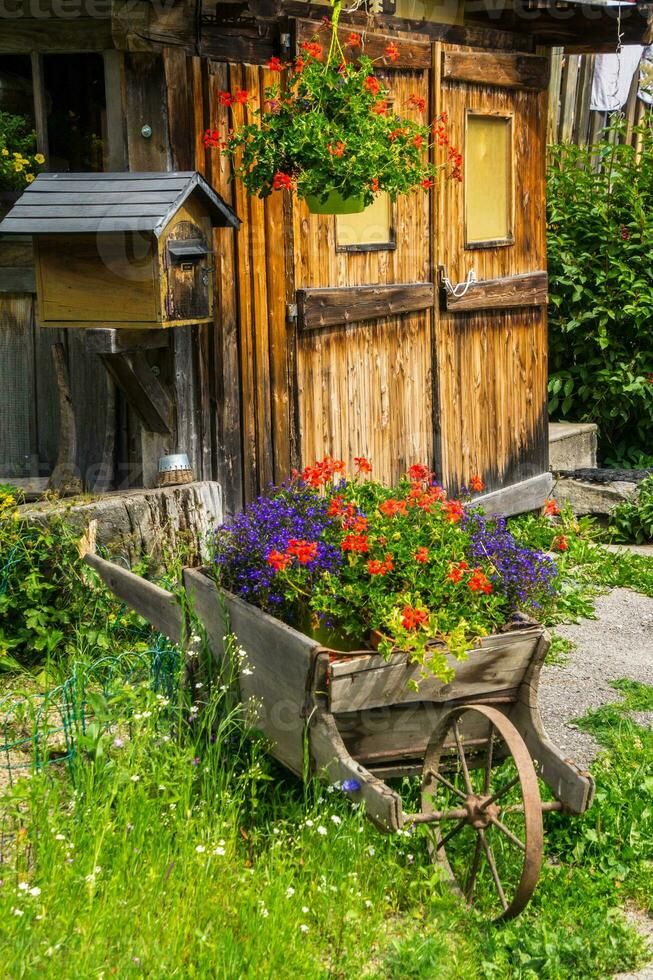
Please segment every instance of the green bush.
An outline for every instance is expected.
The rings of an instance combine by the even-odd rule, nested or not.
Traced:
[[[618,143],[620,123],[615,123],[611,139],[590,147],[567,145],[553,147],[548,179],[548,245],[550,288],[549,324],[550,374],[550,414],[555,418],[598,423],[599,445],[602,460],[609,465],[652,465],[653,460],[650,434],[653,430],[653,131],[646,126],[637,129],[642,151],[639,156],[633,146]]]
[[[30,127],[29,120],[25,117],[0,111],[0,191],[21,191],[34,180],[45,162],[44,156],[36,151],[36,134]]]
[[[610,528],[616,541],[621,542],[642,544],[653,540],[653,474],[640,483],[638,499],[625,501],[617,506],[613,511],[610,518]]]

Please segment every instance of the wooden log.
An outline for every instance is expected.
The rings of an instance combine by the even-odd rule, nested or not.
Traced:
[[[547,58],[538,55],[497,53],[447,51],[443,53],[442,78],[494,87],[543,90],[547,88],[549,79],[549,63]]]
[[[103,354],[115,354],[131,352],[138,350],[164,348],[168,347],[170,338],[170,332],[164,329],[140,330],[133,331],[129,330],[112,328],[87,328],[84,333],[86,350],[90,353]]]
[[[104,559],[89,551],[83,557],[87,564],[95,570],[103,581],[115,595],[142,616],[158,630],[170,638],[173,643],[180,644],[184,641],[185,635],[182,610],[178,600],[172,593],[122,567]]]
[[[298,324],[305,330],[391,316],[402,313],[432,308],[434,299],[434,283],[407,283],[403,284],[297,289]]]
[[[472,310],[497,309],[543,305],[547,303],[548,289],[548,276],[545,270],[530,273],[488,280],[482,280],[472,284],[463,296],[455,296],[442,290],[442,308],[450,312],[464,312]]]
[[[455,670],[455,678],[448,684],[433,676],[422,679],[421,666],[411,662],[407,654],[395,654],[388,662],[374,654],[358,656],[353,659],[332,663],[329,702],[330,710],[335,714],[339,713],[406,703],[428,701],[442,704],[448,701],[477,696],[495,696],[514,691],[521,683],[534,650],[545,629],[538,626],[513,633],[499,634],[484,638],[480,647],[470,650],[466,661],[459,661],[447,654],[448,665]],[[417,682],[417,692],[408,686]]]

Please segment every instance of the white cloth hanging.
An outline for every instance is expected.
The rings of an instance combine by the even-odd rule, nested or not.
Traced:
[[[592,111],[613,111],[621,109],[627,101],[633,77],[639,66],[644,48],[639,45],[625,45],[619,53],[601,54],[596,55],[591,95],[591,103],[590,107]]]

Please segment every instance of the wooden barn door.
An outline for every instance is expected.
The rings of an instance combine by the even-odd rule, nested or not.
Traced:
[[[489,491],[520,485],[513,496],[532,497],[536,507],[548,490],[546,265],[545,236],[545,143],[548,60],[536,56],[486,53],[438,43],[434,47],[434,99],[437,111],[446,111],[451,141],[464,152],[463,181],[444,183],[435,205],[437,261],[452,284],[464,284],[473,271],[480,282],[455,289],[460,295],[441,298],[436,319],[436,345],[440,464],[444,480],[451,491],[468,484],[472,474],[481,474]]]
[[[346,460],[351,469],[355,456],[366,456],[372,461],[376,477],[392,482],[414,462],[433,463],[432,339],[432,313],[433,293],[430,256],[429,195],[421,190],[399,200],[393,205],[381,198],[364,215],[353,218],[311,215],[302,200],[295,204],[293,227],[294,270],[298,304],[296,379],[300,461],[303,466],[327,454]],[[422,70],[393,69],[382,78],[389,87],[398,112],[420,116],[409,104],[411,94],[429,100],[430,55],[426,44],[427,63]]]

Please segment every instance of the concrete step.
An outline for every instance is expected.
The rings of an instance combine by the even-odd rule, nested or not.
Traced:
[[[549,424],[549,447],[550,469],[554,471],[593,468],[597,466],[597,425],[593,423],[576,423],[558,422]]]

